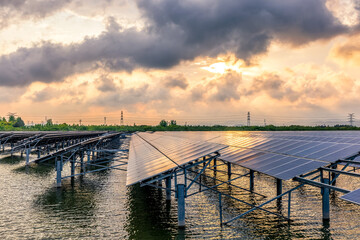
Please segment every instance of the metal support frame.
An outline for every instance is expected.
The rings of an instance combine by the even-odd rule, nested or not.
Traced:
[[[178,204],[178,226],[182,228],[183,227],[185,227],[185,185],[183,184],[177,184],[177,188]]]
[[[58,188],[61,187],[61,183],[62,177],[61,178],[62,166],[62,157],[61,155],[61,160],[57,160],[56,163],[56,169],[57,173],[56,178],[56,185]]]
[[[30,160],[30,156],[31,148],[26,148],[26,165],[29,165]]]
[[[254,190],[254,170],[250,170],[249,175],[250,173],[249,180],[249,186],[250,184],[249,188],[250,192],[253,192]]]
[[[282,194],[282,180],[277,178],[276,179],[276,188],[277,190],[276,195],[278,195]]]
[[[171,200],[171,177],[167,177],[165,180],[166,190],[166,200],[169,200],[167,201]]]
[[[323,220],[329,220],[330,218],[330,210],[329,193],[329,188],[327,188],[323,187],[322,190],[323,190],[322,199],[322,206]],[[325,184],[329,184],[330,182],[328,178],[323,178],[322,181]]]
[[[227,163],[228,177],[230,178],[232,173],[231,170],[232,170],[231,167],[231,163],[229,162]]]

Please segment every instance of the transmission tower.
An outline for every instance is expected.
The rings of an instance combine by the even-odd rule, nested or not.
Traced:
[[[264,125],[266,128],[266,119],[264,119]]]
[[[355,114],[353,113],[349,113],[348,115],[348,119],[351,126],[353,126],[354,121],[355,117]]]
[[[106,117],[104,117],[104,125],[106,125]]]
[[[82,124],[82,120],[80,118],[79,123],[80,127]]]
[[[247,125],[249,128],[250,124],[250,112],[248,112],[247,115]]]
[[[10,118],[12,115],[13,117],[17,116],[17,113],[8,112],[7,116]]]
[[[121,111],[121,116],[120,125],[124,125],[123,116],[123,111]]]

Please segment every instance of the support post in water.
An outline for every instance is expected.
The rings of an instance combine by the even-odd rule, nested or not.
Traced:
[[[178,184],[177,187],[178,205],[178,227],[182,228],[185,227],[185,185],[183,184]]]
[[[333,181],[332,184],[334,187],[336,184],[336,179],[335,181],[336,175],[336,174],[337,173],[333,172],[331,174],[331,180]],[[332,167],[332,168],[336,170],[337,168],[337,164]]]
[[[62,163],[62,157],[61,160],[57,160],[56,165],[57,174],[56,181],[56,185],[58,188],[61,187],[61,177],[62,165],[61,167]]]
[[[74,179],[75,171],[75,154],[74,154],[71,161],[71,181],[75,180]]]
[[[278,195],[282,194],[282,180],[277,178],[276,179],[277,192],[277,196]],[[280,197],[279,199],[281,199]]]
[[[83,150],[80,154],[80,171],[83,172],[84,172],[84,154]]]
[[[254,190],[254,171],[252,170],[250,170],[250,191],[253,192]]]
[[[31,148],[26,148],[26,165],[30,164],[29,163],[29,159]]]
[[[220,221],[220,226],[222,226],[222,199],[221,192],[219,192],[219,207]]]
[[[322,198],[322,206],[323,216],[323,220],[328,221],[330,218],[330,210],[329,193],[329,189],[324,187],[325,188],[322,188],[323,195]],[[329,179],[327,178],[323,178],[323,183],[325,184],[329,184]]]
[[[170,201],[171,199],[171,177],[167,177],[165,180],[166,188],[166,200]]]
[[[291,207],[291,190],[288,194],[288,218],[290,221]]]
[[[227,163],[228,169],[228,176],[230,179],[231,175],[231,163],[229,162]]]

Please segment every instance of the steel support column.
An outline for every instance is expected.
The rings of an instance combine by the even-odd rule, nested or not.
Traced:
[[[171,177],[167,177],[165,180],[166,186],[166,200],[169,200],[167,201],[171,200]]]
[[[61,164],[62,166],[62,162],[61,160],[57,160],[56,166],[57,174],[56,181],[56,185],[57,187],[61,187],[61,174],[62,168]]]
[[[277,178],[276,179],[277,192],[277,196],[278,195],[282,194],[282,180]]]
[[[330,218],[330,210],[329,193],[329,188],[322,188],[322,193],[323,191],[322,198],[322,204],[323,220],[324,220],[328,221]],[[323,183],[325,184],[329,184],[329,179],[327,178],[323,178]]]
[[[75,154],[74,154],[71,161],[71,177],[72,175],[71,180],[73,181],[74,180],[75,170]]]
[[[182,227],[181,228],[185,227],[185,185],[183,184],[178,184],[177,186],[178,204],[178,227]]]
[[[228,169],[228,177],[231,177],[231,163],[229,162],[227,163]]]
[[[254,190],[254,171],[252,170],[250,170],[250,188],[249,188],[252,193]]]
[[[26,165],[30,164],[29,163],[29,160],[31,148],[26,148]]]
[[[333,172],[331,174],[331,180],[333,181],[332,184],[334,187],[336,184],[336,174],[337,173]],[[332,168],[336,170],[337,168],[337,164],[335,164]]]
[[[80,171],[83,172],[84,172],[84,152],[81,152],[80,155]]]

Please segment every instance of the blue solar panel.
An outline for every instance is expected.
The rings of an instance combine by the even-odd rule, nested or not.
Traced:
[[[355,190],[340,197],[342,199],[356,204],[360,205],[360,188],[356,190]]]

